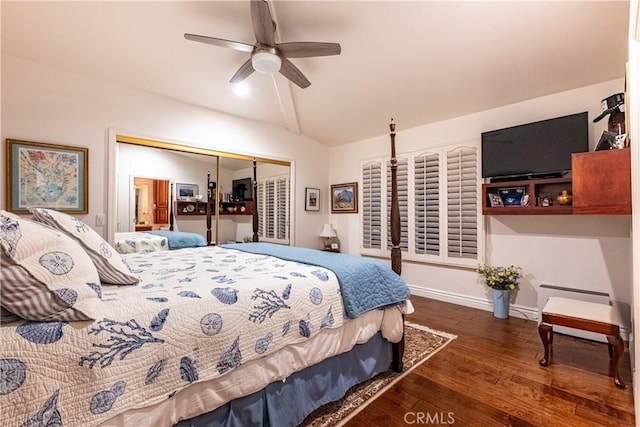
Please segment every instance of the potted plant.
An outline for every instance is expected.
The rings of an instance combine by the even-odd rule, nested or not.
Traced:
[[[515,290],[518,285],[518,280],[522,275],[522,268],[512,265],[505,267],[500,266],[496,267],[487,265],[479,265],[476,271],[480,274],[483,279],[485,284],[492,289],[494,317],[503,319],[508,318],[509,310],[510,291]]]

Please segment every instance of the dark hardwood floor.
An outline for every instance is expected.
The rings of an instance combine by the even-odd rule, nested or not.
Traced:
[[[543,348],[537,330],[537,323],[513,317],[503,320],[494,318],[491,312],[479,310],[419,297],[411,297],[416,313],[407,316],[407,320],[457,335],[457,339],[437,354],[419,366],[384,393],[346,424],[352,426],[454,425],[459,426],[634,426],[635,422],[629,353],[627,348],[621,363],[621,377],[628,387],[624,390],[616,388],[609,374],[609,358],[606,344],[554,333],[551,363],[547,368],[539,367],[538,360],[543,356]]]

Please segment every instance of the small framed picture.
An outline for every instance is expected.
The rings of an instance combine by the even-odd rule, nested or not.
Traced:
[[[551,205],[553,204],[551,195],[545,194],[542,194],[538,195],[538,206],[545,207],[553,206]]]
[[[497,193],[488,193],[489,203],[490,203],[490,207],[502,207],[504,206],[501,198]]]
[[[358,209],[357,192],[357,182],[331,185],[331,213],[357,213]]]
[[[320,209],[319,199],[320,195],[320,190],[316,188],[305,188],[305,211],[319,211]]]
[[[608,150],[614,148],[616,140],[616,136],[614,133],[607,131],[603,131],[603,132],[595,148],[595,151]]]
[[[176,183],[176,193],[178,200],[190,200],[195,198],[198,193],[198,185],[196,184]]]
[[[616,135],[614,139],[613,148],[617,149],[621,149],[626,147],[626,134],[619,134],[621,135]]]

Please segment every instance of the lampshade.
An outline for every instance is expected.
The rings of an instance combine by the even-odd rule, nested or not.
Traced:
[[[324,238],[334,237],[336,236],[335,232],[330,224],[325,224],[320,234],[320,237],[326,237]]]
[[[268,52],[257,52],[252,55],[251,59],[252,65],[255,71],[266,74],[271,74],[275,73],[279,71],[281,66],[281,61],[280,57],[276,54]]]

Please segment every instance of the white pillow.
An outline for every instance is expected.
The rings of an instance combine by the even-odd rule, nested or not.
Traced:
[[[128,266],[114,248],[89,226],[83,222],[67,214],[53,210],[41,208],[30,208],[35,220],[48,225],[65,233],[80,242],[91,258],[97,269],[101,281],[104,283],[124,285],[132,285],[136,284],[140,281],[136,276],[132,274]]]
[[[0,286],[2,306],[11,312],[27,320],[41,321],[60,320],[68,321],[81,320],[92,320],[97,318],[101,295],[101,288],[97,271],[89,256],[78,243],[61,232],[4,211],[0,211],[0,260],[2,264],[0,271]]]

